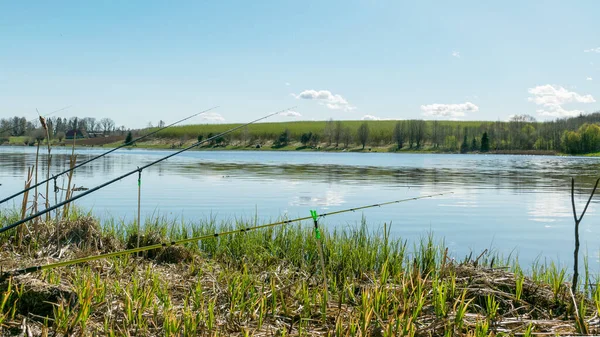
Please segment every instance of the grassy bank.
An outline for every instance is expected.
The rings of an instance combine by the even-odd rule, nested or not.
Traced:
[[[284,146],[274,146],[272,141],[264,141],[259,148],[255,145],[247,145],[236,142],[225,145],[218,145],[204,144],[195,148],[195,150],[210,151],[279,151],[324,152],[376,152],[428,154],[458,154],[458,151],[450,151],[440,148],[424,147],[419,149],[413,148],[414,149],[405,148],[398,150],[396,145],[378,146],[369,146],[364,149],[360,146],[339,147],[329,146],[325,143],[320,144],[317,146],[306,146],[298,142],[292,142]],[[198,141],[190,139],[183,141],[176,139],[161,138],[137,143],[129,148],[165,150],[178,150],[191,145]],[[486,152],[485,154],[530,155],[567,155],[555,151],[533,150],[500,150]],[[76,147],[97,147],[109,149],[114,148],[123,144],[122,140],[109,142],[99,144],[80,141],[76,143]],[[59,144],[53,144],[53,146],[72,146],[63,142]],[[600,153],[587,154],[584,156],[600,156]],[[9,145],[21,145],[25,145],[21,143],[11,143]],[[480,152],[469,152],[472,153],[482,154]]]
[[[52,139],[49,144],[54,147],[58,146],[62,147],[75,145],[76,146],[102,146],[110,144],[121,144],[125,141],[125,136],[119,135],[112,135],[114,136],[103,137],[74,139],[62,139],[64,140]],[[37,142],[29,137],[9,137],[6,145],[19,146],[36,146]],[[47,146],[47,141],[43,140],[40,144],[42,146]]]
[[[364,148],[355,145],[346,147],[342,146],[336,147],[333,145],[328,146],[326,143],[321,143],[315,146],[307,146],[297,142],[291,142],[283,146],[276,146],[270,141],[263,141],[258,148],[256,144],[248,145],[244,143],[236,142],[220,145],[210,144],[206,143],[199,146],[194,150],[211,151],[225,151],[229,150],[238,151],[261,151],[314,152],[361,152],[365,153],[370,152],[406,153],[437,154],[459,154],[459,151],[450,151],[440,148],[426,147],[409,149],[405,148],[398,150],[396,145],[374,146],[368,146]],[[162,138],[137,143],[130,148],[173,150],[181,149],[193,144],[198,141],[190,139],[183,141],[172,139]],[[527,155],[565,155],[555,151],[533,150],[499,150],[484,153],[476,152],[468,152],[471,154],[504,154]],[[107,148],[113,148],[122,144],[122,142],[114,142],[101,146]]]
[[[3,335],[54,335],[250,336],[326,335],[333,336],[428,336],[432,335],[479,336],[549,333],[597,332],[597,314],[600,307],[600,290],[588,291],[588,281],[573,298],[565,281],[568,274],[553,264],[521,268],[516,261],[504,261],[496,256],[484,253],[457,260],[448,255],[445,246],[430,236],[413,243],[391,238],[384,228],[371,233],[365,223],[357,228],[323,232],[325,275],[321,272],[316,240],[311,225],[301,226],[296,224],[212,238],[204,241],[150,251],[138,256],[128,255],[14,277],[0,283],[0,323]],[[138,238],[134,225],[110,221],[100,226],[96,220],[84,214],[73,214],[56,229],[55,223],[32,224],[19,236],[12,232],[0,235],[0,261],[4,271],[134,247]],[[186,225],[165,219],[155,219],[147,222],[139,241],[144,245],[257,225],[252,221],[216,223],[209,221]],[[4,213],[0,218],[3,226],[15,220],[16,216]]]
[[[550,121],[538,122],[529,115],[515,115],[508,121],[452,121],[411,119],[413,120],[347,120],[268,122],[248,125],[226,135],[213,140],[211,146],[243,148],[243,149],[259,145],[264,149],[273,145],[281,151],[291,146],[317,149],[321,148],[334,148],[350,150],[360,147],[374,148],[389,148],[412,151],[444,152],[455,153],[496,151],[500,153],[525,153],[529,154],[565,152],[572,154],[594,153],[600,151],[600,112]],[[228,124],[203,124],[172,126],[155,134],[155,142],[147,142],[142,146],[156,148],[175,148],[193,140],[206,139],[231,129],[243,126],[239,122]],[[101,146],[119,140],[106,138],[114,137],[124,140],[129,131],[135,137],[159,129],[154,127],[138,130],[127,130],[123,127],[116,131],[106,131],[111,136],[78,141],[78,145],[87,146]],[[31,127],[21,132],[12,134],[19,137],[11,137],[7,134],[0,135],[0,144],[18,144],[31,143],[44,133]],[[64,133],[49,129],[51,143]],[[163,126],[165,122],[161,121],[158,125]]]

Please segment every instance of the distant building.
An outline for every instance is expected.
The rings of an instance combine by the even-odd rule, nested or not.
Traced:
[[[71,129],[73,130],[68,130],[65,134],[65,139],[80,139],[85,138],[84,133],[79,129]]]

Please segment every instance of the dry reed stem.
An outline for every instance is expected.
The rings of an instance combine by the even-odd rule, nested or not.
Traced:
[[[21,208],[21,219],[24,219],[26,214],[27,209],[28,197],[29,193],[28,191],[24,193]],[[33,167],[29,168],[28,166],[27,180],[26,178],[24,189],[28,189],[31,184],[33,172]],[[19,228],[17,232],[18,240],[18,245],[16,246],[20,247],[22,243],[24,229],[20,227]]]
[[[485,308],[485,298],[492,294],[499,304],[498,317],[490,322],[490,331],[513,335],[522,334],[530,323],[535,327],[535,334],[571,334],[577,331],[577,316],[583,312],[570,312],[569,303],[575,299],[594,306],[579,294],[569,297],[569,284],[563,284],[557,296],[550,285],[525,277],[521,299],[517,300],[514,296],[518,275],[501,268],[488,268],[480,257],[460,263],[444,258],[443,270],[426,271],[401,269],[386,281],[382,281],[378,271],[370,269],[348,278],[343,293],[348,295],[343,301],[332,285],[323,308],[319,305],[323,295],[321,275],[317,274],[318,266],[302,269],[283,259],[276,259],[266,266],[252,265],[251,261],[238,261],[240,265],[233,265],[217,256],[211,258],[197,255],[183,263],[160,263],[160,253],[142,258],[131,256],[107,260],[99,260],[84,264],[30,275],[50,285],[65,283],[82,298],[82,286],[97,279],[105,290],[106,296],[95,302],[84,331],[78,326],[71,332],[75,335],[106,335],[105,322],[119,335],[166,335],[163,329],[166,317],[182,322],[187,311],[199,315],[207,312],[205,308],[191,309],[192,294],[197,287],[201,290],[197,294],[205,304],[214,303],[214,326],[209,329],[206,325],[207,317],[202,318],[197,336],[225,335],[242,336],[246,333],[256,336],[300,335],[311,336],[334,335],[338,324],[343,335],[350,335],[350,326],[362,322],[356,336],[384,336],[382,331],[398,322],[404,324],[411,313],[419,288],[423,289],[423,308],[416,318],[408,320],[417,336],[441,335],[457,315],[450,299],[447,316],[440,316],[435,313],[435,283],[455,281],[457,293],[465,292],[466,300],[470,303],[462,321],[464,328],[455,330],[453,336],[472,335],[478,325],[488,320]],[[96,222],[92,218],[81,217],[76,221],[63,221],[60,240],[64,243],[64,253],[61,259],[97,254],[102,251],[114,251],[123,247],[110,247]],[[23,267],[56,261],[57,257],[47,257],[46,252],[54,250],[55,237],[46,237],[39,240],[48,244],[32,256],[10,251],[10,246],[0,252],[0,264],[10,267]],[[140,316],[148,325],[142,326],[129,322],[125,311],[127,298],[135,292],[148,295],[150,305],[139,310]],[[5,325],[19,330],[25,317],[32,331],[43,331],[43,321],[22,312]],[[594,333],[598,332],[598,316],[596,310],[581,317]],[[384,310],[374,310],[377,294],[385,294],[394,306]],[[267,310],[262,322],[258,322],[261,300],[268,304],[275,302],[274,311]],[[245,311],[238,306],[246,300],[252,300]],[[137,238],[131,236],[130,244],[135,246]],[[234,303],[236,290],[240,293],[238,301]],[[408,297],[406,303],[401,300],[405,293]],[[306,299],[301,294],[305,291],[310,295]],[[95,286],[85,286],[93,292]],[[144,240],[155,240],[148,235]]]

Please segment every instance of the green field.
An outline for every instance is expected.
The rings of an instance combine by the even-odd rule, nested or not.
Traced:
[[[326,121],[299,121],[295,122],[259,123],[250,125],[246,128],[253,137],[269,139],[278,136],[287,129],[289,130],[292,138],[298,140],[303,133],[311,132],[322,134],[326,127]],[[196,138],[199,134],[206,135],[210,133],[216,134],[243,125],[240,123],[235,124],[203,124],[179,126],[175,126],[160,132],[157,136],[167,138],[191,137]],[[374,135],[381,135],[382,137],[391,139],[394,128],[397,120],[386,120],[384,121],[367,121],[370,131]],[[438,121],[439,126],[466,128],[479,128],[483,125],[491,122],[473,121]],[[359,126],[366,121],[352,120],[340,121],[343,128],[350,129],[354,137]],[[243,133],[245,128],[231,133],[233,138],[239,138]],[[432,120],[425,123],[432,124]],[[148,129],[152,131],[156,129]]]
[[[524,115],[514,117],[509,121],[472,121],[398,120],[363,121],[306,121],[271,123],[260,123],[249,125],[213,141],[210,145],[218,145],[224,147],[244,147],[258,144],[278,149],[292,144],[296,147],[307,146],[314,149],[354,149],[359,146],[397,150],[445,152],[485,152],[518,153],[523,152],[580,154],[600,151],[600,112],[587,115],[542,122],[538,122],[530,116]],[[172,127],[159,133],[156,138],[167,139],[173,144],[191,142],[199,138],[206,139],[242,124],[202,124]]]
[[[25,136],[18,136],[16,137],[9,137],[9,144],[12,145],[23,145],[26,141],[29,138]]]
[[[600,153],[600,112],[587,115],[538,123],[530,116],[518,116],[507,122],[501,121],[445,121],[403,120],[363,121],[305,121],[251,124],[231,132],[227,132],[243,124],[206,124],[175,126],[159,132],[150,139],[137,143],[139,147],[170,149],[176,149],[193,144],[199,140],[212,139],[201,147],[205,149],[254,149],[259,147],[263,150],[343,150],[352,151],[359,150],[398,151],[465,153],[470,152],[553,154],[560,153],[575,154]],[[117,146],[125,139],[126,131],[121,131],[99,140],[86,139],[78,141],[76,145],[89,146]],[[20,144],[31,143],[31,136],[4,138],[11,144]],[[157,130],[157,127],[139,130],[132,130],[132,136],[136,137]],[[218,136],[226,131],[227,135]]]

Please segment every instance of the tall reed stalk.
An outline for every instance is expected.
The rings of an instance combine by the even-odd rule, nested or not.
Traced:
[[[46,133],[47,145],[48,153],[47,157],[46,178],[46,186],[45,205],[46,209],[50,207],[49,200],[49,182],[50,178],[51,160],[51,150],[50,137],[48,127],[45,118],[41,116],[39,116],[40,121],[42,126]],[[46,213],[46,222],[50,221],[50,213]]]
[[[72,188],[71,184],[74,172],[74,170],[73,169],[76,163],[76,157],[77,157],[74,152],[75,144],[75,139],[73,142],[72,149],[72,153],[69,159],[69,164],[70,170],[68,174],[68,181],[66,189],[65,197],[65,201],[71,198],[72,192]],[[63,212],[63,220],[66,220],[68,216],[69,208],[70,204],[68,203],[64,205]]]
[[[39,197],[37,185],[38,183],[38,173],[39,159],[40,141],[38,141],[37,144],[36,154],[35,169],[35,185],[33,203],[33,208],[32,213],[37,213],[38,211],[38,195]],[[39,222],[38,218],[34,219],[34,229],[37,233],[39,229],[38,226],[38,220]]]
[[[25,218],[26,213],[27,211],[28,195],[29,195],[28,191],[24,193],[21,208],[21,219]],[[29,168],[28,166],[27,180],[26,178],[25,185],[25,189],[29,188],[31,184],[34,167]],[[23,234],[24,229],[20,226],[17,232],[18,240],[18,247],[20,247],[22,242]]]

